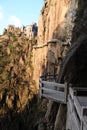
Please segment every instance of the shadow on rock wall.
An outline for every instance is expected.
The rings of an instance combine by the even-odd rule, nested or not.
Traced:
[[[87,70],[86,65],[87,67],[87,60],[86,62],[87,56],[87,26],[86,28],[87,22],[87,2],[85,1],[79,0],[78,4],[78,8],[76,16],[75,23],[72,33],[71,47],[70,47],[66,56],[65,59],[64,59],[61,67],[60,76],[59,80],[62,82],[66,81],[66,82],[74,84],[77,86],[86,86],[87,82],[86,73],[87,75]]]

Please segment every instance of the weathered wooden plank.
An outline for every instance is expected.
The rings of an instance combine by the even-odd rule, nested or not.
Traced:
[[[68,99],[68,104],[70,111],[73,111],[74,109],[74,103],[71,97],[70,96],[69,94]]]
[[[80,130],[80,123],[77,116],[75,111],[73,111],[71,115],[71,127],[72,129],[70,130]]]
[[[70,87],[69,89],[69,93],[72,99],[74,99],[75,94],[76,96],[76,91],[72,88]]]
[[[57,95],[58,94],[64,98],[64,92],[59,91],[46,88],[42,87],[41,89],[44,90],[43,93],[48,94],[55,94],[53,96]]]
[[[66,130],[70,130],[68,129],[73,130],[83,130],[80,128],[82,128],[81,124],[82,124],[81,120],[80,120],[76,109],[74,105],[74,101],[69,94],[68,99],[67,108],[68,110],[67,117],[68,115],[67,119]]]
[[[87,96],[87,88],[82,87],[84,88],[77,87],[71,88],[70,86],[69,90],[70,94],[73,100],[74,96],[81,96],[82,95],[83,96]]]
[[[58,83],[45,81],[41,81],[41,82],[44,86],[45,88],[56,89],[60,88],[64,90],[65,85],[64,84],[60,84]]]
[[[80,119],[84,118],[83,117],[83,115],[87,114],[87,97],[78,96],[76,97],[75,95],[74,100],[74,104],[75,106]]]
[[[65,84],[64,93],[64,98],[66,103],[68,99],[68,87],[66,82]]]
[[[87,116],[84,116],[83,119],[83,126],[82,130],[87,130]]]
[[[65,85],[63,84],[52,82],[44,81],[43,78],[40,78],[39,87],[40,85],[40,97],[44,97],[58,102],[64,102],[65,104],[64,93],[64,89]]]
[[[47,98],[49,96],[54,99],[53,100],[56,98],[57,101],[64,102],[64,92],[60,92],[60,91],[53,90],[46,88],[43,87],[42,90],[43,94],[41,95],[45,94],[45,98],[47,94]]]
[[[42,94],[42,89],[41,89],[43,86],[41,82],[39,84],[39,93],[40,99]]]
[[[71,100],[70,96],[68,96],[67,108],[67,112],[66,125],[66,130],[71,130],[71,115],[73,110],[73,106],[72,99]]]
[[[76,96],[74,98],[74,105],[77,111],[78,115],[81,120],[82,117],[82,111],[81,106]]]
[[[43,94],[42,93],[42,97],[44,97],[48,99],[50,99],[57,102],[64,103],[65,103],[63,97],[57,98],[60,96],[56,95],[53,97],[52,93],[51,95]]]
[[[84,115],[87,115],[87,98],[86,94],[87,88],[69,88],[68,104],[68,111],[70,112],[71,111],[72,112],[71,117],[72,118],[71,121],[70,125],[68,125],[70,128],[68,129],[73,130],[87,130],[87,126],[85,124],[87,123],[84,123],[83,119]],[[70,126],[71,126],[73,127],[71,128]],[[85,93],[85,97],[84,95]],[[69,114],[68,116],[70,116]],[[84,129],[83,127],[84,125]]]
[[[41,98],[42,93],[42,89],[40,87],[39,92],[39,97]]]
[[[77,96],[77,98],[81,106],[87,108],[87,97],[83,96]]]

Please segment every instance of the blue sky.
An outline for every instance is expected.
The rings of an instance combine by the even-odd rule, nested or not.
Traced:
[[[8,25],[11,24],[16,26],[20,26],[24,25],[25,26],[31,24],[33,22],[37,22],[38,24],[38,20],[40,13],[41,10],[44,2],[44,0],[0,0],[0,35],[5,27],[6,29]]]

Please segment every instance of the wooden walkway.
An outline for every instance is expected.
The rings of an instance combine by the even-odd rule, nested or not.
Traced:
[[[70,87],[68,96],[67,109],[68,109],[67,112],[67,123],[66,127],[67,126],[66,130],[70,129],[71,130],[87,130],[87,88],[71,88]]]
[[[53,82],[49,82],[44,80],[45,79],[44,77],[40,77],[40,83],[39,81],[40,90],[39,88],[40,93],[40,97],[42,97],[53,100],[54,101],[62,103],[67,105],[67,117],[66,126],[66,130],[87,130],[87,88],[80,87],[79,89],[79,87],[75,88],[76,87],[72,88],[70,87],[68,91],[67,90],[67,86],[66,84],[62,84]]]
[[[59,102],[66,103],[66,97],[65,88],[65,84],[59,84],[59,83],[44,81],[41,77],[40,80],[40,85],[39,83],[40,87],[40,90],[39,88],[40,93],[40,97],[44,97],[48,99],[50,99],[54,101]]]

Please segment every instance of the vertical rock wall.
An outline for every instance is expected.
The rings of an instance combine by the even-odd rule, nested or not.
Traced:
[[[51,51],[56,53],[55,57],[53,59],[56,59],[57,64],[53,64],[57,66],[57,72],[56,70],[57,75],[60,69],[60,59],[64,60],[63,59],[65,56],[69,46],[71,46],[72,36],[72,31],[74,27],[74,23],[76,16],[76,11],[78,7],[78,0],[45,0],[44,5],[42,9],[41,14],[39,19],[38,28],[38,42],[37,46],[40,46],[45,44],[50,40],[54,39],[58,39],[57,46],[53,49],[56,49],[53,51],[52,46]],[[49,58],[47,58],[49,50],[49,46],[45,46],[35,49],[33,49],[33,55],[34,59],[33,63],[34,67],[34,79],[36,80],[37,84],[37,89],[38,87],[39,76],[43,74],[43,72],[47,72],[46,68],[48,68],[47,63]],[[49,102],[48,106],[51,106],[50,107],[50,109],[48,108],[46,115],[46,118],[50,121],[52,122],[52,118],[53,118],[53,123],[55,121],[54,126],[54,130],[64,130],[65,128],[66,109],[66,106],[62,105],[58,105],[57,109],[55,109],[56,104],[52,102]],[[53,74],[53,72],[51,71],[53,68],[54,67],[50,63],[50,73]],[[50,113],[54,113],[55,110],[57,114],[56,116],[54,115],[50,116]],[[50,57],[51,61],[52,61],[52,56],[50,55],[51,59]],[[53,117],[57,117],[55,119]],[[63,123],[62,121],[63,119]]]
[[[43,45],[44,44],[48,42],[46,41],[56,38],[56,39],[60,38],[64,39],[65,36],[62,36],[66,34],[61,33],[65,30],[63,29],[65,26],[66,19],[65,17],[67,13],[70,6],[71,1],[69,0],[46,0],[43,7],[41,11],[41,14],[39,19],[38,28],[38,42],[37,46]],[[45,46],[42,48],[33,49],[33,55],[34,59],[33,57],[34,72],[34,76],[33,76],[37,83],[38,85],[39,76],[42,75],[42,70],[44,65],[44,69],[46,68],[47,58],[48,46]]]
[[[76,12],[77,4],[76,0],[45,0],[44,5],[41,11],[40,18],[39,16],[38,29],[38,41],[37,46],[39,46],[43,45],[47,43],[47,41],[54,39],[58,39],[59,40],[58,42],[60,45],[61,46],[63,42],[65,44],[70,43],[72,32],[71,34],[74,24],[75,14]],[[36,80],[37,84],[37,88],[38,86],[39,76],[44,72],[47,64],[47,60],[48,46],[44,46],[44,47],[33,49],[33,61],[34,71],[33,78]],[[59,48],[58,46],[57,49]]]
[[[41,44],[48,41],[49,40],[53,38],[58,38],[58,37],[63,34],[61,34],[65,25],[65,23],[66,15],[70,6],[71,1],[69,0],[46,0],[43,8],[41,12],[41,14],[39,20],[38,36],[38,44]]]

